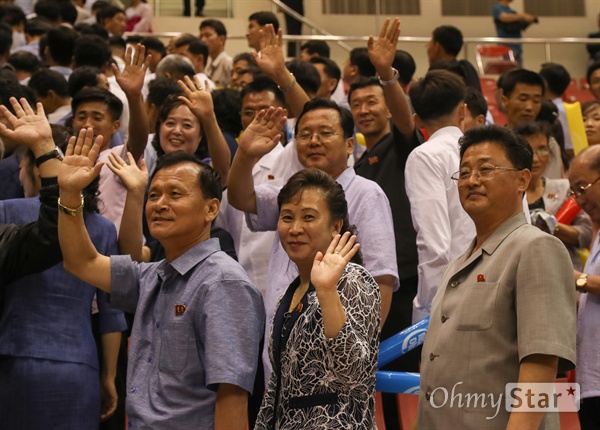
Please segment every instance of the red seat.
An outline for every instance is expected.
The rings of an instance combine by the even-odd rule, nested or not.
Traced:
[[[382,405],[382,399],[381,392],[376,392],[375,403],[375,417],[376,423],[378,430],[386,430],[384,417]]]
[[[400,430],[407,430],[411,429],[413,422],[416,420],[418,408],[418,404],[419,396],[415,394],[398,394],[397,397],[399,416],[401,428]]]
[[[476,56],[478,68],[481,75],[498,75],[518,67],[513,51],[508,47],[500,45],[476,45]],[[484,64],[483,57],[492,58]]]
[[[586,77],[582,77],[584,78],[580,78],[579,83],[580,90],[581,89],[589,89],[589,85]]]

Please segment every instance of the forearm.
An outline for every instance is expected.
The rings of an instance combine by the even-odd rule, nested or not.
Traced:
[[[215,405],[215,411],[214,430],[244,430],[246,427],[248,394],[243,388],[230,384],[220,384],[217,393],[217,397]]]
[[[254,189],[254,183],[252,173],[253,166],[258,161],[246,154],[239,148],[234,157],[231,167],[230,173],[228,177],[228,202],[235,208],[243,212],[257,214],[257,208],[256,195]]]
[[[111,333],[106,333],[101,336],[102,348],[103,348],[102,378],[113,382],[116,376],[117,362],[120,348],[121,338],[121,332],[113,332]]]
[[[132,153],[133,157],[137,161],[142,157],[148,141],[149,127],[146,111],[141,93],[136,93],[134,94],[126,94],[129,106],[129,111],[130,115],[129,120],[129,137],[127,143],[127,151]]]
[[[518,384],[537,383],[551,383],[555,381],[558,364],[558,357],[540,354],[533,354],[522,359],[519,369]],[[532,412],[528,410],[519,411],[514,409],[510,416],[507,426],[507,430],[528,429],[537,429],[543,419],[545,412]]]
[[[58,173],[61,163],[61,161],[55,158],[54,159],[50,159],[44,162],[39,166],[40,176],[43,178],[57,177]],[[53,150],[56,146],[55,142],[51,139],[46,139],[38,144],[40,145],[35,145],[32,149],[35,159]]]
[[[227,185],[229,171],[230,167],[231,153],[224,137],[218,125],[216,118],[213,113],[211,118],[202,122],[202,125],[205,131],[208,145],[208,149],[212,162],[213,167],[218,171],[221,176],[223,185]]]
[[[287,68],[278,71],[272,78],[280,88],[285,91],[285,95],[286,103],[291,112],[291,117],[298,118],[303,110],[305,104],[310,100],[308,96],[299,84],[295,81],[295,77],[291,74]]]
[[[556,228],[554,232],[554,236],[555,236],[559,239],[566,245],[578,247],[579,245],[579,235],[580,235],[579,231],[572,226],[566,224],[558,223]]]
[[[398,80],[391,85],[384,86],[383,89],[387,106],[392,116],[393,123],[407,140],[411,139],[413,135],[415,126],[413,118],[412,110],[403,89]],[[376,70],[382,81],[390,81],[393,77],[394,73],[392,68],[389,67],[384,70]]]
[[[337,337],[346,321],[347,317],[341,302],[339,294],[336,289],[325,291],[321,291],[317,290],[317,296],[321,310],[322,318],[323,319],[324,333],[327,338],[333,338]]]
[[[58,221],[59,241],[63,255],[64,267],[68,271],[82,280],[103,290],[110,293],[110,258],[99,254],[92,243],[84,223],[82,212],[75,216],[67,215],[59,211]],[[60,196],[62,205],[74,209],[79,207],[81,203],[81,197],[79,193],[67,192],[61,189]]]
[[[595,295],[600,296],[600,275],[588,275],[587,280],[587,286],[583,289],[578,289],[579,292],[584,293],[594,294]],[[575,270],[575,279],[579,278],[579,276],[583,273]]]
[[[395,282],[395,278],[390,275],[384,275],[380,276],[374,277],[374,279],[378,285],[380,290],[381,303],[380,307],[381,319],[380,325],[383,326],[390,310],[391,306],[393,291],[393,287]]]
[[[122,254],[129,254],[133,260],[139,262],[143,261],[143,229],[142,220],[143,216],[144,190],[139,190],[135,191],[128,191],[120,226],[118,238],[119,249]]]
[[[525,14],[517,14],[501,13],[498,19],[502,22],[509,23],[527,19],[527,15]]]

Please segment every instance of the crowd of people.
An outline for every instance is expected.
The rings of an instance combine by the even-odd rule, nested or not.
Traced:
[[[0,422],[8,428],[201,428],[375,428],[375,408],[382,408],[387,429],[400,428],[396,395],[383,393],[381,404],[375,405],[375,375],[379,342],[430,316],[425,344],[387,365],[385,369],[421,373],[417,428],[557,428],[557,414],[499,410],[487,403],[455,407],[442,394],[501,396],[507,383],[553,382],[559,373],[574,369],[581,389],[581,429],[600,427],[600,266],[596,265],[600,247],[600,63],[590,64],[587,79],[596,100],[584,104],[581,111],[589,147],[577,154],[562,98],[572,78],[564,65],[544,63],[538,72],[517,67],[498,77],[496,95],[507,122],[493,125],[476,69],[457,57],[463,46],[461,30],[448,24],[434,29],[427,50],[430,68],[414,81],[416,65],[409,52],[397,49],[401,21],[388,19],[366,46],[353,49],[342,68],[330,59],[327,42],[308,41],[295,60],[286,61],[282,30],[273,12],[255,12],[248,18],[248,51],[232,56],[226,52],[227,30],[219,19],[202,20],[198,35],[180,34],[165,45],[156,37],[123,36],[126,30],[148,31],[144,0],[125,10],[101,0],[92,5],[94,23],[76,22],[77,7],[41,0],[27,14],[17,6],[0,5],[0,184]]]

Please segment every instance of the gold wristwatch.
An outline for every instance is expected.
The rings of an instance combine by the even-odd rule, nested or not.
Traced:
[[[582,273],[576,281],[576,288],[578,291],[586,293],[587,291],[587,282],[588,274]]]
[[[82,212],[84,207],[84,198],[82,194],[81,199],[81,204],[78,208],[74,209],[65,206],[61,204],[60,198],[58,198],[58,210],[64,214],[67,215],[75,217],[76,216]]]

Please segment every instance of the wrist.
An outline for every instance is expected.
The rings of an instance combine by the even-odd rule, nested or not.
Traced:
[[[376,70],[378,76],[380,80],[385,81],[390,81],[394,78],[395,74],[395,69],[391,66],[390,66],[381,70],[379,69]]]
[[[34,155],[34,158],[37,158],[53,150],[56,146],[52,138],[48,138],[35,143],[31,149]]]

